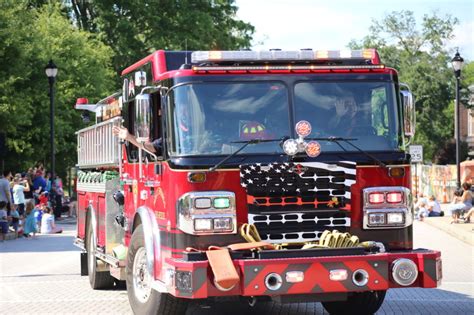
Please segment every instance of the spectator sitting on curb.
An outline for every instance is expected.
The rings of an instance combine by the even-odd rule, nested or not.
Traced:
[[[464,221],[464,223],[471,223],[470,217],[474,214],[474,207],[472,207],[467,213],[465,216]]]
[[[463,213],[468,211],[472,206],[472,194],[470,190],[471,185],[466,182],[462,184],[462,191],[459,190],[454,193],[455,195],[451,205],[449,205],[448,210],[451,214],[453,218],[452,223],[459,223],[460,218]]]
[[[418,196],[417,200],[414,206],[414,209],[415,213],[419,212],[419,208],[420,210],[421,204],[422,204],[426,205],[428,202],[427,198],[423,196],[425,195],[424,194],[420,192]]]
[[[15,207],[10,213],[11,219],[11,225],[15,233],[15,237],[18,237],[18,235],[20,216],[18,211]]]
[[[41,231],[41,221],[43,213],[43,210],[45,206],[45,204],[41,203],[37,205],[36,204],[35,211],[35,220],[36,218],[37,231]]]
[[[7,207],[6,209],[7,203],[4,201],[0,201],[0,242],[3,242],[6,238],[6,234],[8,233],[9,229],[8,225],[8,221],[7,216],[8,218],[7,211]]]
[[[30,235],[30,233],[32,233],[33,239],[36,239],[37,228],[35,214],[35,209],[33,201],[28,201],[26,204],[26,212],[25,210],[26,217],[24,223],[24,227],[23,234],[27,239]]]
[[[420,221],[423,221],[425,216],[426,217],[429,216],[429,212],[426,207],[426,204],[424,202],[420,202],[419,204],[417,216],[416,218]]]
[[[429,213],[428,212],[428,217],[440,217],[442,212],[440,204],[437,202],[434,196],[430,196],[426,207]]]
[[[51,234],[62,233],[63,231],[62,229],[56,226],[52,209],[49,207],[45,207],[45,212],[42,217],[41,226],[41,234]]]

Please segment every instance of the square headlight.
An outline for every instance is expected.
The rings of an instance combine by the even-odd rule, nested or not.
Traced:
[[[395,212],[397,213],[388,213],[387,216],[387,224],[403,224],[404,222],[404,214],[400,212]]]
[[[368,217],[369,219],[369,224],[372,225],[378,225],[385,224],[385,214],[381,213],[370,213]]]
[[[200,218],[198,219],[194,219],[194,230],[197,231],[211,231],[212,229],[212,219],[204,219]]]

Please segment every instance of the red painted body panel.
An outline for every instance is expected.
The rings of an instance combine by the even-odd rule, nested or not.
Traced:
[[[95,218],[97,225],[97,239],[98,245],[102,247],[105,246],[106,240],[105,231],[105,217],[106,213],[105,198],[105,193],[78,191],[78,203],[77,214],[78,218],[77,223],[77,238],[85,239],[86,235],[87,225],[87,216],[89,211],[88,209],[91,205],[95,211],[90,214],[95,213]]]
[[[411,183],[410,166],[404,166],[405,172],[405,176],[400,178],[393,178],[388,175],[388,170],[380,167],[368,167],[358,166],[356,174],[356,183],[351,188],[351,207],[352,211],[351,216],[351,227],[360,228],[362,225],[362,215],[363,217],[362,208],[362,189],[370,187],[385,186],[402,186],[411,189]]]

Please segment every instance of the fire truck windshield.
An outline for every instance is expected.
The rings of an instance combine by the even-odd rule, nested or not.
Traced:
[[[171,156],[224,155],[235,153],[241,146],[238,142],[253,140],[277,139],[292,136],[295,122],[306,120],[312,124],[311,137],[334,137],[355,138],[353,144],[364,151],[391,151],[399,149],[399,115],[397,110],[395,88],[393,82],[383,81],[348,80],[344,81],[297,81],[292,85],[293,93],[288,92],[289,84],[285,84],[283,81],[196,82],[176,86],[169,92],[168,129],[168,148]],[[278,142],[253,142],[237,154],[263,153],[278,154],[284,153]],[[321,141],[321,152],[357,151],[354,147],[345,145],[344,149],[333,141]],[[290,122],[291,107],[293,107],[294,123]]]
[[[355,138],[354,144],[362,150],[371,151],[380,151],[397,150],[399,146],[399,128],[394,83],[384,82],[361,81],[327,82],[305,82],[297,82],[294,87],[294,97],[295,121],[306,120],[312,124],[312,137],[338,137]],[[343,149],[334,142],[324,141],[321,145],[321,152],[339,151]],[[346,151],[355,151],[355,147],[345,146]]]
[[[168,113],[168,124],[171,128],[168,146],[172,156],[195,155],[225,155],[234,153],[243,145],[237,141],[261,140],[281,138],[290,134],[289,108],[287,87],[281,82],[266,82],[204,83],[196,83],[179,86],[173,89],[170,94],[170,109]],[[265,142],[257,144],[250,144],[238,154],[253,153],[282,153],[282,149],[277,142]]]

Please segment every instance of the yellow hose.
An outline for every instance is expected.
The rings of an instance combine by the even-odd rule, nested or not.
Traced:
[[[336,230],[331,231],[325,230],[322,234],[318,242],[298,243],[272,244],[276,247],[275,248],[280,250],[285,249],[289,247],[295,247],[300,245],[302,249],[325,248],[336,248],[355,247],[359,246],[359,239],[357,236],[353,236],[348,233],[343,233]],[[241,236],[248,242],[260,242],[261,240],[257,229],[255,225],[246,223],[240,227],[239,231]],[[360,245],[364,246],[366,242],[365,242]]]

